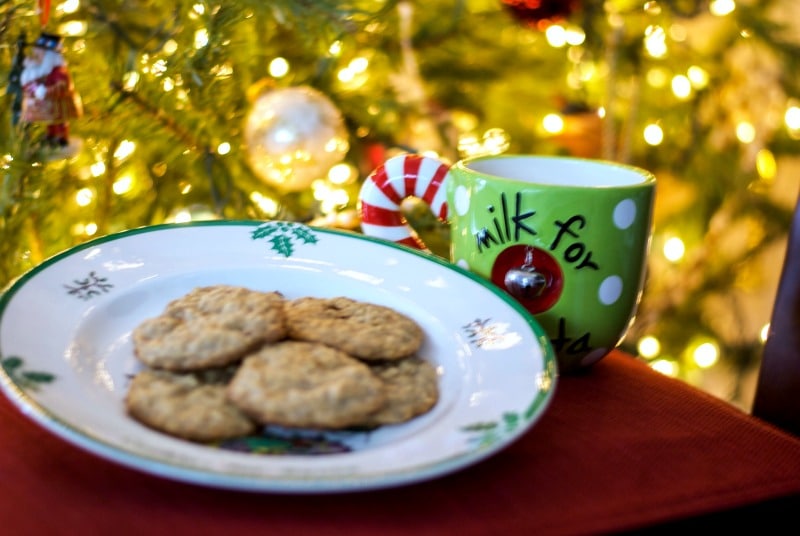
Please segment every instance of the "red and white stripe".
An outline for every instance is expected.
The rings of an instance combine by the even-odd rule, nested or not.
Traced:
[[[448,216],[446,189],[441,187],[449,174],[449,165],[430,157],[411,154],[392,157],[370,174],[363,184],[359,194],[362,232],[367,235],[395,242],[426,251],[426,246],[408,224],[401,210],[401,202],[410,196],[418,197],[427,203],[433,213],[442,221],[446,221]]]

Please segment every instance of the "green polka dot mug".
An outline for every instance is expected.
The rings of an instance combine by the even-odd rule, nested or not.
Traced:
[[[610,162],[569,157],[517,155],[484,156],[462,160],[451,166],[433,158],[416,155],[403,155],[389,159],[364,181],[359,197],[363,233],[421,249],[426,249],[402,215],[401,202],[412,195],[425,201],[440,219],[451,224],[451,261],[489,280],[515,297],[543,326],[558,357],[561,372],[578,371],[598,361],[621,342],[633,318],[641,296],[652,225],[652,216],[656,179],[646,170]]]

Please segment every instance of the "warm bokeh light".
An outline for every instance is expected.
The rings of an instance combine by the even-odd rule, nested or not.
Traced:
[[[95,195],[93,190],[89,188],[82,188],[76,192],[75,201],[78,206],[85,207],[92,203],[94,199]]]
[[[57,30],[60,35],[73,37],[77,36],[81,36],[86,34],[88,27],[86,21],[72,20],[59,25]]]
[[[696,347],[692,353],[693,361],[701,368],[709,368],[715,364],[716,364],[719,358],[719,349],[717,345],[711,342],[704,342]]]
[[[673,93],[679,100],[687,100],[692,94],[692,84],[688,77],[683,75],[677,75],[672,78],[671,86]]]
[[[775,178],[777,171],[777,162],[773,153],[768,149],[760,149],[756,156],[756,170],[761,178],[768,181]]]
[[[135,150],[136,146],[135,142],[126,139],[120,142],[118,146],[113,155],[115,159],[119,160],[123,160],[127,158],[133,154]]]
[[[685,244],[679,237],[671,237],[665,241],[663,248],[664,257],[671,262],[675,263],[681,260],[685,254]]]
[[[200,29],[195,32],[194,41],[194,48],[199,49],[203,48],[208,45],[209,39],[208,31],[204,29]]]
[[[756,135],[756,131],[754,125],[747,121],[742,121],[737,124],[736,129],[736,136],[739,141],[743,143],[752,143],[755,139]]]
[[[659,145],[663,142],[664,136],[663,130],[660,125],[655,123],[651,123],[644,128],[643,135],[645,142],[651,146],[655,146]]]
[[[558,48],[565,46],[567,43],[567,31],[561,24],[552,24],[545,30],[545,34],[548,44],[553,47]]]
[[[661,88],[667,85],[670,79],[670,74],[668,70],[664,68],[659,67],[655,67],[648,70],[646,76],[647,83],[651,86],[655,88]]]
[[[123,89],[126,91],[134,91],[139,81],[140,77],[139,73],[134,71],[128,71],[123,77]]]
[[[354,182],[357,178],[358,174],[357,170],[347,163],[339,163],[332,166],[328,173],[328,181],[336,185],[342,185]]]
[[[566,28],[565,35],[565,39],[566,43],[574,47],[581,45],[585,42],[586,35],[582,28],[575,26],[570,26]]]
[[[113,183],[112,188],[113,192],[117,195],[123,195],[129,192],[133,189],[134,181],[133,177],[127,174],[120,177]]]
[[[648,55],[654,58],[662,58],[666,56],[668,52],[668,49],[666,41],[666,34],[664,30],[661,26],[654,25],[648,27],[645,31],[644,46]]]
[[[285,58],[281,57],[277,57],[272,60],[269,64],[268,70],[270,75],[275,78],[281,78],[287,75],[290,69],[289,62]]]
[[[545,116],[542,121],[542,126],[547,133],[553,134],[557,134],[562,132],[564,128],[564,119],[558,114],[552,113]]]
[[[163,44],[162,51],[167,55],[172,55],[177,51],[179,46],[177,42],[173,39],[169,39]]]
[[[90,167],[90,172],[93,177],[97,177],[101,176],[105,173],[106,169],[105,163],[101,162],[94,162]]]
[[[80,7],[80,0],[66,0],[59,4],[56,9],[61,12],[65,14],[71,14],[77,12]]]
[[[709,10],[713,15],[718,16],[724,16],[729,14],[733,12],[736,8],[736,4],[734,0],[712,0],[709,5]]]
[[[708,72],[704,69],[698,66],[691,66],[687,71],[687,77],[691,82],[692,86],[696,89],[702,89],[708,86],[709,80],[709,76]]]
[[[644,358],[651,359],[659,355],[661,348],[660,340],[653,336],[646,336],[638,341],[637,348],[638,353]]]
[[[784,121],[787,127],[792,130],[800,130],[800,106],[789,106],[784,115]]]
[[[328,52],[333,56],[338,56],[341,54],[343,45],[342,41],[336,40],[329,47]]]
[[[679,370],[677,363],[671,360],[665,359],[659,359],[650,363],[650,367],[654,370],[662,374],[672,377],[677,377]]]
[[[276,200],[263,195],[259,192],[252,192],[249,197],[252,202],[256,204],[263,213],[270,216],[273,216],[277,214],[279,208],[279,204]]]

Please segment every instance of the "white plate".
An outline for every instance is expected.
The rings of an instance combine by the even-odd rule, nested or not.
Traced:
[[[285,222],[218,221],[142,228],[93,240],[48,260],[13,283],[0,298],[0,348],[2,391],[29,417],[58,436],[93,453],[138,470],[186,482],[230,489],[307,493],[372,489],[406,484],[444,475],[487,458],[526,432],[543,415],[553,395],[556,381],[555,356],[543,330],[513,299],[481,279],[428,254],[364,236]],[[132,354],[131,330],[144,319],[159,313],[167,302],[198,286],[223,283],[282,292],[287,298],[343,296],[390,306],[412,317],[423,326],[427,337],[419,355],[436,365],[440,382],[440,400],[430,412],[401,425],[385,426],[370,432],[265,431],[265,435],[221,447],[195,444],[148,429],[126,415],[123,402],[129,379],[141,367]]]

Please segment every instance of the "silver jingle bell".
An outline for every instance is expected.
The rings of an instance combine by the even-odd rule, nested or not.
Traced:
[[[539,297],[543,294],[548,287],[550,282],[548,277],[537,271],[535,267],[531,266],[520,266],[522,267],[510,269],[506,274],[504,278],[504,283],[510,294],[519,299],[531,299]]]

